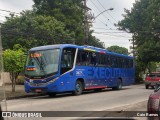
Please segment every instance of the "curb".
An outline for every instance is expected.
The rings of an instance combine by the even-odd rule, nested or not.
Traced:
[[[48,94],[42,93],[41,94],[37,94],[27,95],[27,94],[19,96],[8,96],[7,95],[6,100],[10,100],[22,98],[32,97],[43,96]]]

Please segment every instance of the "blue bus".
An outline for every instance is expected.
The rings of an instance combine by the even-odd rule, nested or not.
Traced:
[[[25,90],[27,93],[31,92],[35,92],[40,93],[44,92],[51,96],[55,95],[62,92],[71,92],[75,95],[80,95],[85,90],[97,90],[99,91],[106,88],[110,88],[119,90],[124,86],[130,85],[134,83],[134,70],[133,57],[121,54],[110,52],[105,49],[95,47],[91,46],[81,46],[69,44],[58,44],[56,45],[50,45],[31,48],[28,53],[25,70],[25,78],[24,82]]]

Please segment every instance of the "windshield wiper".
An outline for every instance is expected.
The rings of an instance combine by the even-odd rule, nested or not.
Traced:
[[[38,58],[34,58],[37,63],[40,67],[40,72],[41,70],[46,78],[47,75],[45,69],[44,71],[44,66],[45,64],[42,58],[41,57],[41,62]]]

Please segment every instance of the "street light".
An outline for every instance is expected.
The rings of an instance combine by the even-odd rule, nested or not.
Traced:
[[[95,17],[94,16],[94,20],[92,22],[99,16],[105,12],[109,10],[112,10],[110,11],[114,10],[114,8],[110,8],[106,10],[105,10],[100,13]]]
[[[85,39],[85,44],[89,43],[88,42],[89,28],[88,22],[89,23],[95,22],[94,21],[95,19],[103,13],[109,10],[113,10],[115,8],[110,8],[108,9],[103,11],[96,16],[97,17],[92,16],[88,16],[87,12],[85,10],[85,18],[84,16],[85,20],[84,19],[85,23],[85,34],[86,32]],[[85,7],[86,5],[86,0],[85,1]],[[88,18],[89,18],[89,19],[88,20]],[[92,19],[93,19],[93,20],[92,21]],[[91,21],[88,21],[89,20]]]

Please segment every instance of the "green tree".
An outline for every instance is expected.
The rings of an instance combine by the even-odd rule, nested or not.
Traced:
[[[21,12],[21,16],[13,16],[7,19],[7,20],[2,26],[2,34],[3,44],[5,49],[8,48],[13,49],[14,44],[21,44],[21,46],[27,49],[37,46],[51,44],[68,43],[72,43],[74,42],[73,39],[75,35],[74,32],[70,32],[67,30],[65,30],[65,26],[62,22],[58,21],[53,17],[51,16],[41,15],[37,15],[35,14],[31,11],[26,11],[22,13]]]
[[[150,71],[152,67],[151,62],[155,62],[160,61],[160,37],[160,14],[159,9],[160,7],[159,0],[137,0],[130,11],[125,9],[125,13],[127,13],[123,15],[124,19],[119,22],[118,25],[120,30],[123,30],[133,34],[133,36],[132,40],[133,40],[136,47],[135,49],[136,53],[136,70],[137,76],[147,69],[150,69]],[[140,68],[140,67],[143,63],[143,69]]]
[[[83,11],[84,7],[82,3],[82,0],[33,0],[34,2],[33,8],[36,13],[36,14],[43,15],[53,16],[59,21],[63,22],[65,26],[65,30],[69,30],[70,32],[74,32],[75,34],[74,41],[75,39],[74,43],[80,45],[84,45],[85,43],[85,39],[84,22],[84,13]],[[89,42],[86,44],[98,47],[103,47],[102,43],[96,38],[93,36],[92,35],[93,30],[90,30],[89,33]]]
[[[33,8],[36,13],[36,14],[43,15],[52,16],[56,18],[57,20],[63,22],[65,26],[65,30],[69,30],[71,32],[75,32],[75,43],[78,44],[84,44],[84,32],[83,15],[84,17],[83,9],[82,0],[33,0],[34,2]]]
[[[136,49],[139,59],[140,59],[147,64],[152,61],[159,61],[160,59],[160,41],[159,43],[160,37],[160,16],[159,9],[160,7],[159,0],[138,0],[140,1],[136,1],[136,2],[131,10],[132,11],[126,10],[125,9],[126,14],[124,15],[124,19],[118,23],[118,27],[119,26],[121,30],[124,30],[128,32],[133,33],[133,40],[135,41]]]
[[[5,72],[9,72],[10,73],[10,77],[12,84],[12,92],[16,92],[15,91],[16,80],[19,74],[19,73],[23,71],[25,59],[24,58],[21,62],[20,60],[20,57],[25,53],[21,50],[23,49],[14,50],[6,49],[3,54],[4,62],[4,68]]]
[[[112,46],[111,46],[106,49],[109,50],[109,51],[118,53],[128,55],[129,53],[128,54],[128,49],[124,47],[120,47],[116,45]]]
[[[24,48],[28,49],[32,47],[51,44],[57,44],[68,43],[72,44],[74,43],[80,45],[84,45],[85,43],[84,39],[85,39],[84,23],[83,18],[84,20],[84,14],[83,9],[82,0],[32,0],[34,1],[33,10],[27,11],[23,11],[20,16],[16,16],[12,14],[2,26],[2,37],[3,41],[4,49],[13,49],[14,44],[21,44]],[[93,31],[89,31],[89,41],[87,44],[99,47],[103,47],[102,43],[96,38],[91,35]]]

